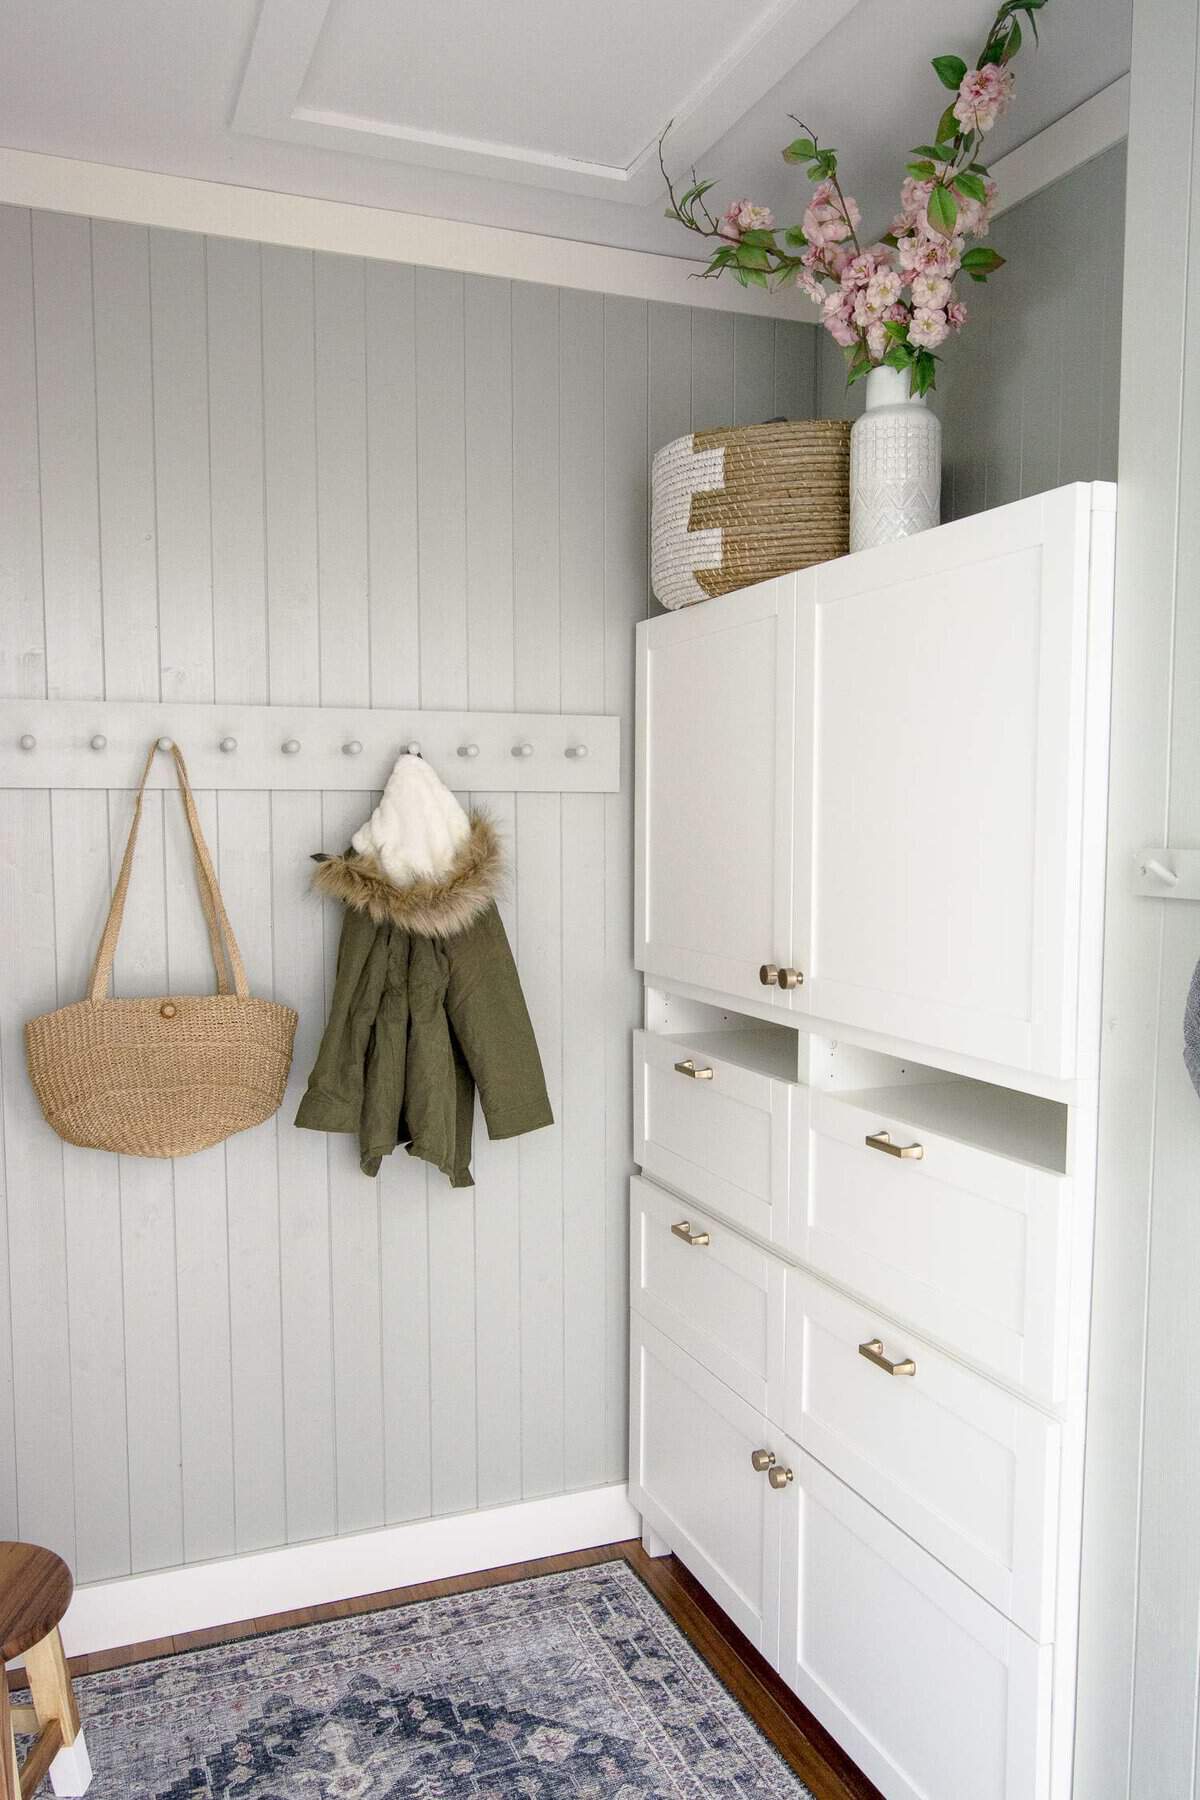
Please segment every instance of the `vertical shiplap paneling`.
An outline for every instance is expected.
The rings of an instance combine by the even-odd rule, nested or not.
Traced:
[[[605,1362],[605,1286],[599,1276],[605,1256],[605,1112],[596,1102],[605,1084],[605,1045],[596,1021],[603,1015],[605,980],[605,820],[603,795],[569,794],[561,796],[561,1065],[559,1111],[561,1136],[564,1485],[577,1488],[601,1482],[607,1475],[603,1413],[594,1405],[596,1372]],[[599,295],[565,293],[561,296],[559,381],[561,634],[560,694],[565,711],[604,711],[604,448],[605,444],[604,301]]]
[[[633,733],[628,727],[622,733],[622,780],[620,793],[604,796],[606,974],[602,1032],[606,1059],[606,1257],[605,1456],[609,1469],[622,1470],[626,1453],[627,1289],[627,1180],[632,1166],[631,1031],[641,1018],[640,983],[632,967],[633,919],[632,844]],[[632,721],[634,626],[647,613],[648,377],[649,325],[647,307],[641,302],[610,297],[605,299],[605,582],[604,615],[605,709]],[[712,334],[705,315],[692,313],[693,400],[695,405],[698,353],[706,376],[712,376],[723,345],[730,401],[732,378],[732,319],[719,319],[727,332]],[[694,424],[723,422],[695,416]],[[707,404],[717,403],[714,383]]]
[[[365,265],[365,315],[369,620],[371,705],[391,706],[418,705],[420,684],[414,271],[407,267],[371,262]]]
[[[313,256],[308,252],[273,246],[261,247],[264,469],[268,655],[272,703],[319,704],[319,646],[313,287]]]
[[[42,527],[39,479],[39,426],[31,214],[26,209],[0,205],[0,420],[0,492],[6,499],[0,510],[0,614],[5,624],[0,636],[0,684],[5,695],[42,696],[46,679],[42,578]]]
[[[130,1526],[124,1362],[124,1307],[119,1159],[62,1144],[76,1517],[76,1580],[87,1581],[128,1574],[130,1568]],[[107,796],[102,792],[68,790],[51,795],[53,868],[71,872],[70,879],[56,882],[53,911],[59,1004],[70,1004],[86,996],[94,951],[107,913],[111,883]]]
[[[191,234],[155,230],[150,233],[150,285],[153,352],[155,460],[157,505],[161,697],[197,701],[213,699],[213,629],[210,509],[206,276],[206,241]]]
[[[807,419],[819,416],[817,404],[817,331],[815,327],[798,329],[792,325],[777,321],[775,330],[773,406],[775,415],[790,419]]]
[[[215,697],[232,704],[265,702],[268,697],[266,566],[264,527],[264,456],[261,249],[257,244],[211,239],[206,258],[214,681]]]
[[[737,424],[763,424],[773,416],[775,375],[775,322],[771,319],[748,314],[737,314],[733,316],[734,340],[734,403],[733,422]]]
[[[33,270],[37,353],[38,427],[48,694],[55,698],[86,698],[103,693],[103,638],[101,612],[93,312],[89,220],[37,212],[33,224]]]
[[[276,1121],[175,1165],[63,1148],[39,1119],[25,1077],[18,1025],[27,1012],[78,996],[130,818],[130,794],[4,795],[0,896],[22,954],[3,968],[4,1159],[11,1211],[0,1268],[0,1527],[64,1546],[85,1580],[619,1479],[625,1464],[625,1186],[630,1154],[628,1029],[640,1007],[631,961],[631,625],[646,611],[647,449],[695,426],[805,409],[815,360],[811,330],[494,281],[117,226],[0,212],[4,466],[16,504],[0,518],[4,691],[41,692],[47,657],[55,692],[224,699],[620,711],[627,723],[621,795],[475,796],[495,817],[511,868],[500,909],[521,964],[559,1123],[529,1139],[492,1144],[478,1119],[474,1190],[457,1190],[398,1149],[374,1183],[359,1174],[355,1142],[292,1128],[324,1019],[341,916],[308,893],[312,850],[340,848],[375,796],[273,792],[197,796],[254,987],[300,1009],[295,1068]],[[118,992],[210,988],[212,976],[179,802],[151,795],[118,964]],[[42,605],[39,476],[44,484],[48,601]]]
[[[693,310],[691,338],[693,430],[701,431],[731,424],[734,418],[734,316],[724,313]]]
[[[0,961],[0,1047],[2,1051],[11,1319],[12,1388],[17,1458],[18,1536],[58,1546],[68,1558],[74,1554],[76,1521],[74,1492],[68,1282],[61,1145],[44,1124],[26,1075],[22,1032],[23,1020],[56,1005],[55,886],[49,794],[12,791],[3,794],[0,821],[0,911],[9,951]]]
[[[123,1274],[125,1303],[125,1371],[130,1489],[132,1567],[135,1572],[178,1564],[184,1551],[181,1479],[181,1428],[173,1164],[155,1159],[124,1155],[120,1160]],[[114,990],[122,996],[149,995],[169,991],[164,830],[164,802],[178,804],[170,793],[147,795],[114,970]],[[120,791],[109,795],[110,858],[115,871],[123,854],[132,811],[130,794]]]
[[[465,582],[465,414],[464,277],[451,272],[419,268],[415,278],[416,377],[418,433],[418,537],[421,599],[420,630],[421,706],[451,708],[466,704],[467,650],[467,616]]]
[[[101,575],[103,600],[104,693],[132,699],[156,699],[159,695],[158,582],[154,416],[148,231],[141,227],[95,220],[92,230]]]
[[[366,446],[366,372],[364,268],[360,259],[324,254],[316,256],[314,268],[315,354],[321,676],[321,701],[328,705],[362,705],[370,702]]]

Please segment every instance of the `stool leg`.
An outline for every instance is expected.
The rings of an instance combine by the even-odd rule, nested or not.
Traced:
[[[10,1709],[9,1692],[3,1663],[0,1661],[0,1800],[20,1800],[20,1781]]]
[[[85,1795],[92,1778],[92,1770],[79,1719],[59,1632],[55,1629],[25,1653],[26,1672],[39,1725],[56,1718],[62,1731],[63,1745],[49,1768],[51,1783],[56,1796],[72,1797]]]

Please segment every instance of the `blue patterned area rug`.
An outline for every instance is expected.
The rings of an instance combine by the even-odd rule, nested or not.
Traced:
[[[752,1796],[812,1798],[627,1564],[616,1561],[227,1644],[82,1678],[76,1686],[96,1775],[89,1800],[442,1800],[443,1795],[488,1800],[628,1800]]]

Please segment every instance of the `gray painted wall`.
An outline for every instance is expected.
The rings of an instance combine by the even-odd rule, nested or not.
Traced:
[[[933,404],[943,422],[943,518],[957,518],[1074,480],[1117,479],[1117,464],[1125,150],[1121,144],[1006,212],[993,224],[990,241],[1009,262],[987,285],[960,283],[971,317],[962,337],[947,346]],[[843,355],[822,330],[818,358],[818,412],[825,417],[856,417],[861,407],[860,388],[846,393]]]
[[[0,1222],[0,1533],[52,1543],[84,1581],[623,1479],[626,1435],[626,1176],[630,1163],[629,1031],[641,998],[632,967],[629,737],[618,796],[486,795],[510,842],[515,870],[507,913],[560,1124],[522,1142],[478,1146],[475,1191],[459,1192],[399,1154],[372,1184],[359,1175],[350,1143],[297,1132],[289,1124],[322,1024],[338,924],[306,895],[309,851],[340,842],[373,803],[370,794],[201,794],[199,803],[255,989],[301,1009],[294,1082],[277,1121],[173,1166],[65,1147],[41,1121],[26,1080],[20,1029],[27,1015],[79,998],[129,814],[127,793],[0,793],[0,1007],[6,1212]],[[0,691],[7,695],[592,710],[631,715],[633,623],[647,612],[647,452],[688,428],[811,411],[815,342],[812,327],[0,208]],[[119,962],[118,992],[204,987],[210,977],[176,805],[150,796]]]

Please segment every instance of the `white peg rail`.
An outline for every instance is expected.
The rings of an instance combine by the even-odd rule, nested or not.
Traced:
[[[1200,850],[1151,847],[1138,851],[1134,857],[1133,890],[1135,895],[1166,899],[1200,900]]]
[[[400,752],[417,749],[451,788],[498,792],[617,792],[620,784],[620,722],[617,716],[486,712],[432,712],[324,707],[244,706],[153,702],[0,700],[0,788],[135,788],[149,743],[180,744],[195,788],[262,790],[380,790]],[[151,769],[150,786],[173,787],[174,763],[162,756]]]

